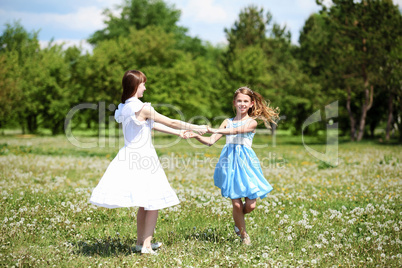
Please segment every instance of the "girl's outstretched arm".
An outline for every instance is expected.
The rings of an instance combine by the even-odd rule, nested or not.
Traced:
[[[160,132],[174,135],[179,136],[182,138],[186,138],[184,134],[185,134],[185,132],[181,130],[173,129],[162,124],[158,123],[154,123],[153,129]]]
[[[200,142],[208,146],[211,146],[219,140],[223,135],[221,134],[216,133],[212,135],[209,137],[204,137],[200,135],[193,133],[188,137],[193,138],[194,138]],[[227,119],[225,119],[220,126],[219,129],[223,129],[226,128],[227,124],[228,124]]]
[[[243,133],[253,132],[256,129],[257,125],[257,121],[253,119],[254,120],[249,120],[251,121],[246,124],[245,124],[236,128],[232,128],[224,129],[220,127],[219,129],[208,128],[208,133],[211,133],[225,135],[233,135]]]
[[[137,118],[141,118],[145,120],[150,119],[158,123],[160,123],[171,128],[176,129],[190,130],[195,131],[202,135],[207,132],[207,126],[203,126],[192,124],[178,120],[174,119],[172,119],[156,112],[153,107],[149,106],[145,106],[144,108],[140,110],[138,116],[137,114]]]

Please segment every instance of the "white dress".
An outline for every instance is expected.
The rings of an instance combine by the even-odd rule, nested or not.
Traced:
[[[116,121],[123,124],[123,130],[125,146],[120,149],[116,157],[112,160],[103,176],[91,195],[90,202],[95,205],[108,208],[129,207],[137,206],[142,207],[146,210],[156,210],[172,206],[180,203],[174,191],[170,186],[164,171],[160,163],[154,147],[152,143],[151,130],[153,126],[153,121],[149,119],[145,121],[141,121],[137,120],[135,113],[139,111],[146,105],[151,105],[148,103],[144,103],[137,98],[132,97],[123,104],[119,104],[118,109],[115,114]]]

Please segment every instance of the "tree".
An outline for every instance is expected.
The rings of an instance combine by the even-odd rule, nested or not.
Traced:
[[[351,0],[334,0],[332,6],[327,10],[320,0],[316,2],[323,6],[322,14],[327,21],[330,31],[332,35],[330,40],[328,54],[332,77],[336,80],[335,85],[346,90],[346,105],[350,120],[351,134],[351,140],[361,140],[364,134],[368,111],[370,110],[373,104],[373,99],[376,95],[374,91],[381,77],[378,75],[383,64],[385,55],[389,54],[389,52],[395,44],[393,41],[400,33],[400,12],[397,7],[393,5],[391,1],[369,0],[364,0],[359,2]],[[361,102],[357,101],[362,98]]]
[[[97,47],[93,50],[93,56],[89,59],[85,73],[87,80],[85,87],[88,88],[87,101],[94,102],[101,101],[106,101],[110,103],[115,103],[120,100],[121,92],[121,78],[125,71],[131,69],[138,69],[142,70],[149,66],[159,66],[165,68],[172,67],[181,52],[175,49],[175,40],[172,33],[166,33],[162,28],[155,26],[150,26],[140,30],[131,28],[129,35],[121,36],[116,39],[106,40],[99,43]]]
[[[233,95],[233,88],[237,88],[243,85],[247,85],[259,92],[266,98],[271,99],[274,106],[279,106],[281,110],[281,114],[286,116],[286,122],[295,134],[300,132],[303,122],[315,107],[319,105],[319,101],[315,101],[320,97],[320,87],[311,83],[308,76],[304,75],[300,66],[300,62],[295,56],[295,49],[290,40],[290,34],[286,27],[282,27],[272,22],[272,16],[268,11],[264,16],[264,10],[253,6],[249,6],[241,11],[239,18],[234,24],[231,29],[225,29],[229,45],[228,51],[225,56],[225,68],[227,75],[227,79],[233,85],[229,95]]]
[[[19,104],[22,98],[22,93],[18,84],[19,80],[15,78],[15,74],[18,70],[18,56],[14,53],[8,55],[0,52],[0,128],[4,127],[7,123],[16,122],[19,120],[17,113],[19,108]]]
[[[62,45],[57,45],[49,44],[47,48],[40,49],[37,37],[38,32],[28,33],[18,22],[13,25],[7,25],[6,29],[0,38],[0,62],[2,63],[0,69],[0,74],[2,86],[0,90],[2,96],[1,105],[5,105],[0,114],[0,122],[3,125],[11,121],[18,120],[23,132],[36,133],[40,127],[49,128],[53,134],[61,133],[63,129],[64,118],[68,111],[72,103],[76,102],[79,89],[77,75],[73,78],[71,74],[71,61],[78,58],[81,52],[78,48],[71,48],[65,51],[62,49]],[[69,59],[65,58],[68,51]]]
[[[237,48],[244,48],[248,46],[257,45],[262,47],[266,41],[267,25],[269,25],[272,19],[272,15],[268,11],[265,18],[263,8],[259,8],[255,6],[251,5],[243,9],[239,14],[239,18],[230,29],[225,28],[226,35],[229,45],[229,52],[231,52]]]
[[[312,14],[306,21],[300,33],[299,40],[300,47],[297,54],[298,58],[301,60],[303,71],[309,75],[316,78],[323,76],[328,69],[329,59],[327,55],[329,51],[328,49],[331,36],[329,26],[325,18],[326,14]]]
[[[331,103],[335,100],[339,100],[340,108],[338,114],[338,124],[340,131],[347,132],[350,127],[348,123],[349,119],[346,109],[346,95],[345,91],[338,89],[342,87],[341,82],[344,80],[340,80],[334,73],[334,68],[337,68],[333,61],[333,57],[329,57],[330,53],[331,44],[333,37],[333,32],[328,20],[328,13],[323,13],[319,14],[312,14],[306,21],[300,33],[299,42],[300,45],[296,52],[297,57],[300,61],[302,70],[309,78],[312,83],[321,89],[317,91],[320,95],[319,99],[322,105]]]
[[[387,54],[387,58],[385,64],[385,66],[381,69],[385,83],[384,87],[385,87],[388,96],[387,103],[387,112],[386,135],[386,140],[389,140],[393,122],[399,124],[399,133],[400,135],[399,140],[402,141],[402,124],[399,119],[402,118],[402,105],[401,101],[402,97],[402,34],[396,40],[397,45]]]
[[[15,51],[18,55],[18,61],[20,65],[24,62],[24,59],[39,51],[40,47],[39,48],[38,33],[40,33],[35,31],[30,33],[25,30],[18,20],[12,24],[6,23],[6,28],[0,37],[0,54],[9,53]]]
[[[153,67],[145,69],[146,73],[150,74],[151,80],[149,86],[150,91],[146,99],[152,102],[161,103],[167,103],[176,106],[188,118],[196,117],[200,116],[209,119],[213,119],[213,117],[222,115],[222,106],[232,103],[223,94],[222,90],[225,86],[225,81],[217,66],[211,60],[200,57],[193,60],[189,54],[183,54],[175,63],[171,68],[157,68]],[[168,108],[165,112],[169,115],[173,116],[177,116],[176,112]]]
[[[119,17],[114,16],[110,9],[105,9],[103,13],[107,16],[107,20],[105,22],[107,26],[106,28],[95,32],[88,40],[91,43],[95,45],[102,41],[106,40],[117,39],[118,37],[128,35],[131,28],[138,30],[144,29],[149,26],[157,26],[161,28],[166,32],[171,32],[184,31],[185,29],[176,25],[180,17],[180,11],[160,0],[126,0],[118,7],[122,10]]]
[[[38,84],[40,93],[38,95],[39,99],[42,103],[40,111],[40,117],[43,121],[42,126],[51,130],[53,135],[58,134],[63,132],[63,129],[65,117],[74,101],[74,85],[70,79],[71,78],[70,67],[68,63],[65,59],[65,52],[63,50],[61,45],[48,45],[50,46],[40,51],[40,64],[42,74],[42,78]]]
[[[125,0],[122,5],[118,6],[121,11],[120,16],[115,16],[110,9],[104,9],[104,15],[108,18],[105,22],[106,28],[95,32],[88,40],[92,44],[96,45],[105,40],[117,40],[117,38],[129,35],[133,28],[136,30],[141,30],[150,26],[154,26],[162,29],[164,32],[173,34],[173,38],[176,39],[176,48],[185,51],[190,52],[196,56],[200,55],[204,55],[206,51],[200,39],[196,37],[191,37],[187,35],[188,29],[177,25],[182,11],[176,9],[174,5],[170,5],[162,0]]]
[[[9,106],[14,107],[13,112],[20,123],[24,134],[27,129],[31,133],[35,132],[38,127],[37,116],[36,116],[41,104],[33,98],[31,99],[36,93],[34,83],[39,78],[30,75],[40,69],[37,58],[39,49],[38,32],[28,33],[18,21],[12,25],[7,23],[5,29],[0,38],[0,53],[5,61],[11,65],[6,64],[3,70],[7,70],[6,78],[5,82],[7,86],[1,89],[5,96],[11,96]],[[7,119],[3,118],[3,123]]]

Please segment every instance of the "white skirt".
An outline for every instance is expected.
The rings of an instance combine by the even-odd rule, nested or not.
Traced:
[[[109,165],[99,183],[93,191],[90,200],[91,203],[95,205],[108,208],[129,207],[144,207],[145,210],[157,210],[179,204],[178,196],[170,186],[165,173],[160,163],[157,155],[155,149],[145,146],[135,149],[125,146],[119,152]]]

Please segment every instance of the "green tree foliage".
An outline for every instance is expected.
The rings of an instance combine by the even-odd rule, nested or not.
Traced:
[[[17,120],[25,133],[27,127],[29,132],[34,132],[38,129],[37,116],[41,104],[34,96],[38,94],[37,89],[34,85],[36,80],[32,74],[38,71],[38,65],[36,60],[37,54],[40,50],[37,36],[38,32],[28,33],[18,21],[13,24],[6,24],[6,28],[0,38],[0,54],[4,61],[3,70],[9,70],[4,74],[5,78],[5,87],[1,88],[2,94],[8,97],[8,103],[4,103],[5,106],[9,105],[10,108],[3,109],[11,116],[8,120]],[[3,118],[3,125],[8,118]]]
[[[115,40],[122,36],[128,36],[133,29],[140,30],[150,26],[155,26],[160,28],[167,33],[172,33],[174,38],[177,40],[176,45],[178,49],[190,52],[196,55],[202,55],[206,53],[201,41],[199,38],[194,38],[187,35],[188,30],[184,27],[177,25],[181,15],[181,11],[161,0],[125,0],[122,5],[118,6],[121,11],[120,16],[114,16],[111,9],[104,9],[104,15],[108,18],[105,22],[107,26],[106,28],[95,32],[88,40],[92,44],[96,45],[105,40]]]
[[[299,41],[300,44],[298,56],[301,60],[301,63],[303,67],[303,71],[316,78],[323,76],[327,70],[327,66],[329,63],[329,59],[327,55],[329,51],[328,47],[330,40],[330,36],[329,27],[325,18],[326,14],[312,14],[306,21],[300,34]]]
[[[13,122],[15,127],[18,119],[17,112],[19,108],[18,105],[22,98],[22,93],[18,84],[19,80],[15,78],[15,74],[18,70],[18,65],[16,53],[9,53],[8,55],[4,54],[0,54],[0,128],[4,126],[7,122]]]
[[[172,33],[166,33],[161,27],[151,26],[140,30],[136,30],[132,28],[129,34],[125,36],[121,36],[116,39],[107,40],[100,42],[94,50],[92,56],[87,63],[86,74],[88,84],[85,86],[90,94],[86,99],[91,102],[104,101],[111,103],[119,103],[121,94],[121,78],[125,71],[131,69],[143,69],[149,66],[158,66],[166,68],[171,67],[179,55],[179,51],[174,48],[175,42]]]
[[[44,49],[40,49],[37,37],[38,32],[28,33],[18,22],[13,25],[6,25],[6,29],[0,39],[1,50],[0,51],[0,58],[3,64],[0,73],[4,87],[1,87],[1,95],[5,97],[1,102],[4,107],[1,122],[4,124],[17,121],[24,132],[35,133],[40,126],[48,128],[55,134],[62,132],[63,126],[64,118],[70,107],[72,102],[70,91],[70,72],[68,63],[64,59],[64,52],[61,46],[50,46]]]
[[[125,70],[132,69],[141,69],[149,78],[147,85],[148,91],[144,98],[148,101],[173,105],[180,109],[186,116],[203,115],[209,118],[213,116],[212,111],[219,111],[220,106],[216,94],[219,83],[219,71],[211,60],[206,57],[193,58],[190,54],[176,49],[176,40],[171,33],[167,33],[162,28],[155,26],[150,26],[140,30],[131,29],[130,34],[126,36],[121,36],[115,40],[102,41],[93,51],[93,56],[90,60],[87,75],[92,86],[93,96],[90,101],[103,101],[116,104],[120,102],[121,90],[121,77]],[[173,110],[166,110],[167,115],[178,116]],[[213,103],[216,108],[210,109]]]
[[[53,134],[62,133],[63,127],[64,119],[71,105],[71,94],[69,86],[69,66],[64,60],[63,55],[64,53],[60,45],[54,45],[39,51],[27,59],[22,67],[21,78],[21,86],[23,93],[23,98],[21,102],[24,108],[20,113],[20,118],[24,118],[27,123],[27,128],[30,133],[35,133],[39,126],[51,129]]]
[[[200,116],[200,120],[203,118],[212,119],[216,116],[221,115],[222,107],[221,87],[223,87],[223,78],[217,67],[208,60],[202,57],[193,60],[190,55],[184,53],[179,60],[175,61],[174,65],[169,68],[165,68],[156,66],[143,69],[150,78],[147,88],[148,92],[145,98],[148,101],[162,104],[160,110],[156,108],[159,111],[169,116],[176,117],[181,116],[171,105],[172,105],[182,112],[186,120],[190,118]]]
[[[64,58],[64,51],[62,50],[62,46],[54,45],[44,49],[41,52],[41,58],[39,63],[42,68],[42,75],[43,79],[40,91],[45,93],[39,97],[42,102],[41,110],[41,118],[43,121],[43,127],[51,129],[52,133],[55,134],[62,133],[64,124],[65,117],[71,106],[73,98],[73,94],[70,79],[70,67]]]
[[[299,41],[300,45],[296,51],[297,58],[300,60],[302,70],[309,78],[313,83],[321,88],[320,93],[321,104],[328,104],[336,100],[338,100],[341,106],[338,117],[339,127],[342,132],[347,131],[349,126],[347,123],[349,119],[346,109],[342,109],[342,107],[346,107],[346,94],[335,85],[339,83],[339,79],[333,73],[334,58],[328,56],[330,52],[330,44],[333,35],[330,28],[326,13],[320,14],[312,14],[306,21],[300,33]]]
[[[267,27],[270,23],[272,19],[272,16],[268,11],[265,17],[263,8],[259,8],[255,6],[251,5],[243,9],[239,14],[239,18],[230,29],[225,29],[226,36],[229,43],[229,50],[230,52],[238,48],[244,48],[248,46],[257,45],[261,47],[265,44],[266,39]]]
[[[295,47],[290,43],[290,34],[286,27],[282,27],[272,22],[272,16],[268,11],[264,16],[264,10],[253,6],[249,6],[241,11],[239,18],[230,29],[225,29],[229,45],[225,58],[226,72],[230,83],[233,87],[230,92],[233,94],[233,90],[243,85],[247,85],[259,92],[265,97],[272,100],[272,105],[280,107],[282,115],[286,116],[286,126],[292,129],[295,134],[300,134],[302,123],[313,110],[316,105],[319,106],[319,101],[315,101],[320,95],[320,89],[319,85],[312,83],[307,76],[303,73],[299,62],[294,54]]]
[[[395,39],[396,44],[387,55],[386,61],[383,68],[381,68],[381,74],[383,78],[383,82],[382,86],[385,88],[387,99],[387,112],[386,139],[389,140],[390,138],[390,133],[396,123],[398,129],[401,130],[402,128],[402,63],[402,35]],[[399,141],[402,141],[402,131],[399,131]]]
[[[117,39],[118,37],[128,35],[132,27],[138,30],[144,29],[149,26],[159,26],[166,32],[183,32],[185,29],[176,25],[180,17],[180,10],[177,10],[164,2],[159,0],[125,0],[119,8],[122,10],[118,17],[114,16],[111,9],[105,9],[103,14],[107,16],[106,25],[108,26],[104,29],[97,31],[90,37],[88,41],[93,44],[97,44],[102,41],[106,40]]]
[[[368,111],[373,107],[373,100],[382,94],[383,89],[380,85],[383,77],[379,74],[385,63],[385,59],[395,45],[395,41],[401,34],[401,13],[391,1],[369,0],[358,1],[346,0],[335,0],[329,9],[323,8],[322,14],[326,21],[330,35],[330,41],[327,48],[328,66],[334,82],[332,88],[343,88],[346,92],[346,106],[350,120],[351,134],[351,140],[361,140],[364,134]],[[317,1],[321,6],[323,1]],[[381,106],[381,101],[376,103]]]
[[[26,58],[27,58],[39,51],[38,32],[34,32],[30,33],[26,31],[20,23],[17,21],[12,24],[7,23],[6,28],[0,37],[0,53],[5,54],[15,52],[18,54],[18,60],[19,64],[22,64]]]

